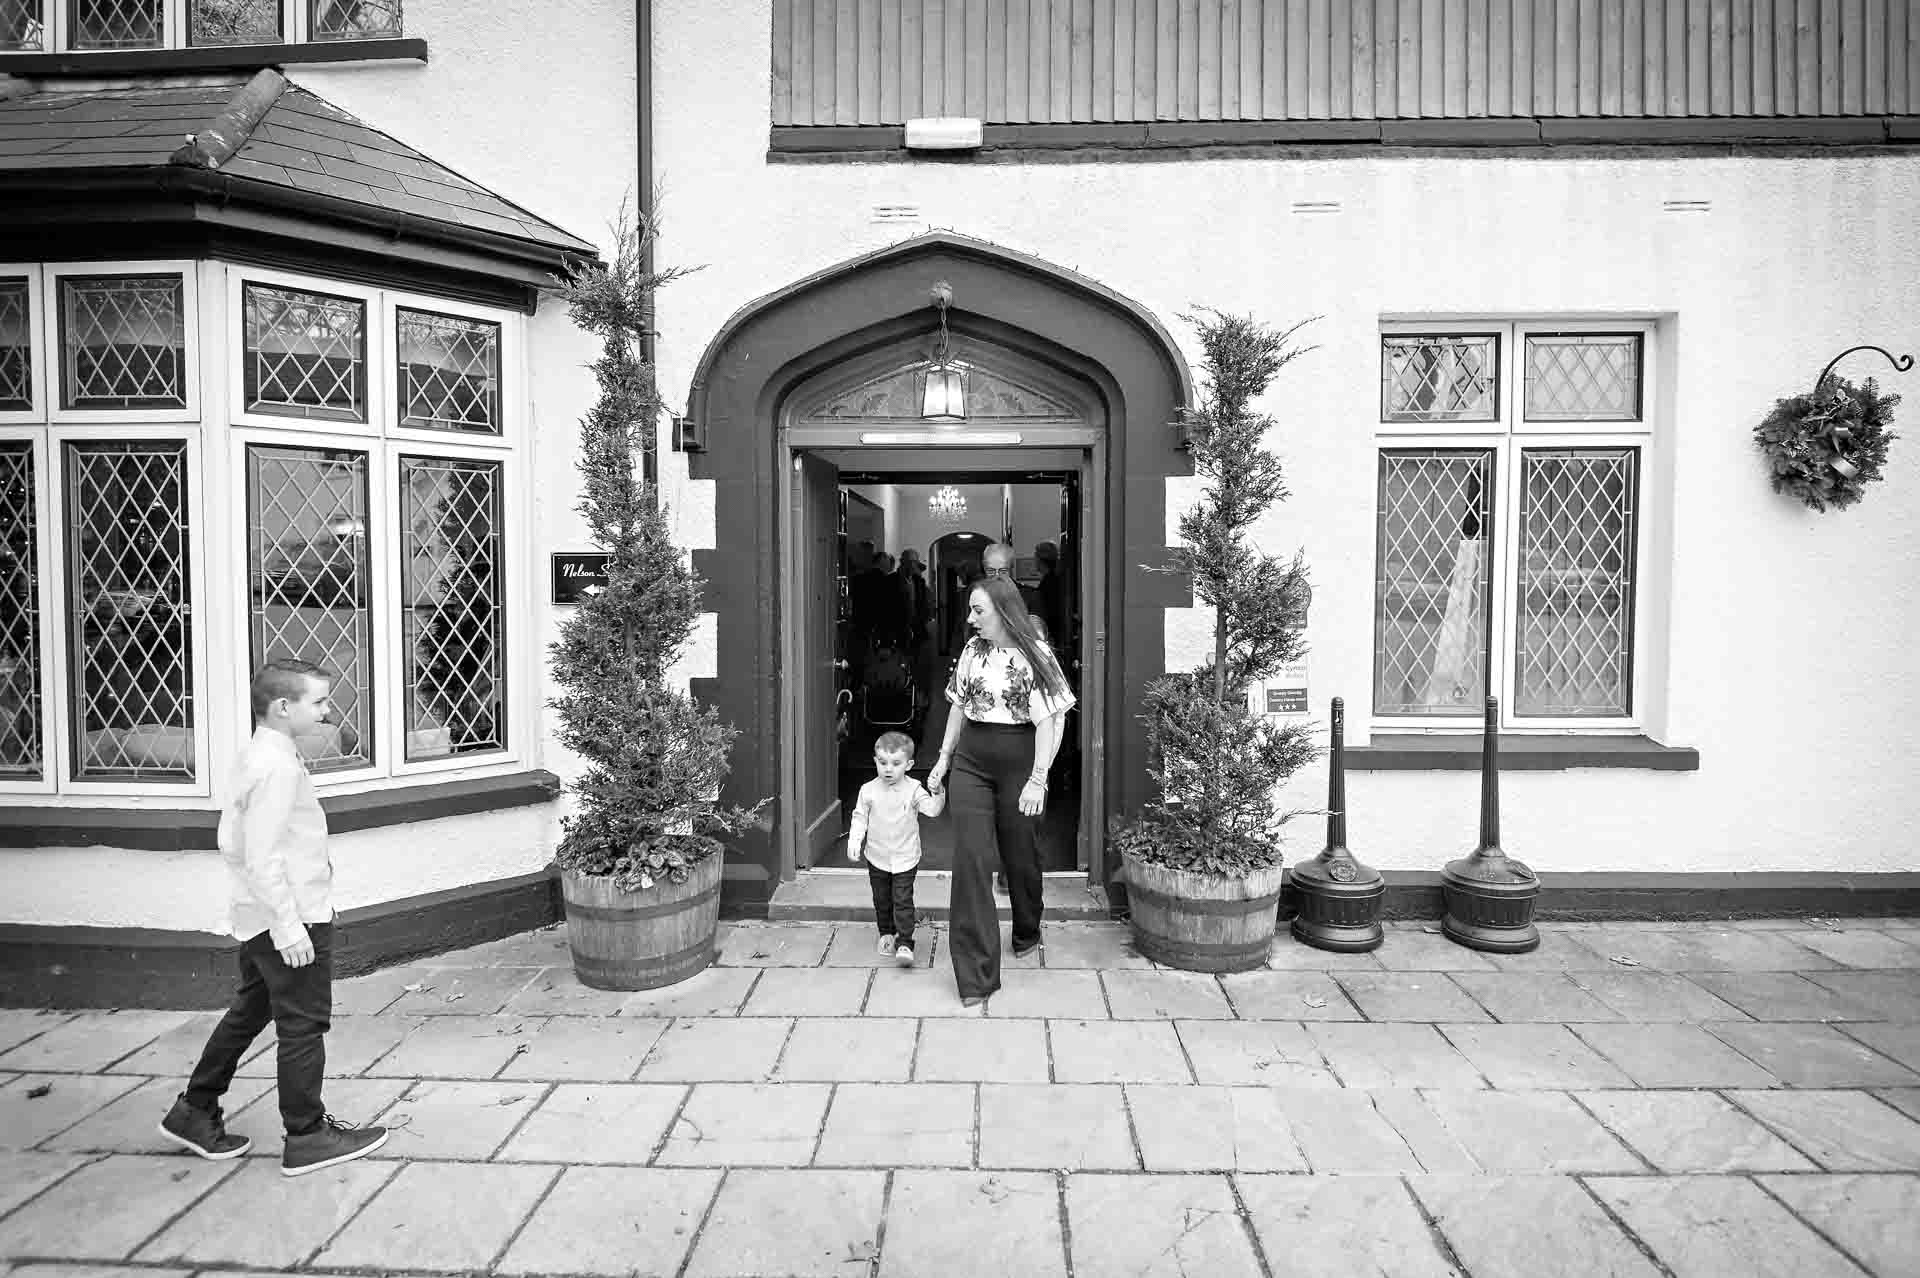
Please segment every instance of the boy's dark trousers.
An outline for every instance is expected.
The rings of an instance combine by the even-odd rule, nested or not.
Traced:
[[[243,942],[238,957],[240,983],[229,1008],[212,1032],[184,1095],[189,1104],[210,1111],[225,1093],[248,1047],[271,1020],[275,1026],[278,1042],[278,1101],[286,1132],[299,1135],[319,1127],[323,1116],[322,1085],[325,1069],[324,1035],[330,1027],[333,925],[329,923],[306,924],[314,950],[313,962],[298,968],[290,967],[281,957],[269,931]]]
[[[894,934],[897,945],[911,947],[916,919],[913,896],[917,865],[898,872],[889,872],[878,869],[869,862],[868,870],[878,928],[881,935]]]

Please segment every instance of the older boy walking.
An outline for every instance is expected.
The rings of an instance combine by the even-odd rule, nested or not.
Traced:
[[[158,1126],[162,1135],[204,1158],[223,1161],[245,1154],[252,1142],[227,1132],[219,1103],[247,1049],[270,1019],[276,1026],[279,1106],[286,1134],[281,1173],[293,1177],[363,1156],[385,1143],[384,1127],[355,1127],[326,1114],[321,1097],[325,1066],[324,1035],[330,1027],[333,931],[327,824],[295,742],[328,718],[332,675],[307,661],[279,660],[264,665],[251,680],[251,701],[255,730],[239,761],[233,794],[222,813],[217,840],[229,871],[231,933],[240,939],[238,989],[224,1017],[212,1032],[188,1085]]]

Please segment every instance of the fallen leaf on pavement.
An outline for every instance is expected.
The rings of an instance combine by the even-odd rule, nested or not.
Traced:
[[[1609,960],[1616,964],[1629,967],[1636,967],[1641,966],[1640,961],[1624,955],[1610,955]]]
[[[38,1099],[47,1096],[52,1089],[52,1083],[41,1083],[30,1088],[26,1094],[29,1099]]]
[[[464,992],[454,992],[446,996],[444,1001],[449,1003],[465,998]]]
[[[433,987],[424,983],[416,982],[407,985],[403,987],[403,993],[415,993],[430,992]]]
[[[1313,1008],[1324,1008],[1327,1004],[1327,1000],[1323,997],[1309,994],[1302,997],[1302,1002],[1307,1006]]]

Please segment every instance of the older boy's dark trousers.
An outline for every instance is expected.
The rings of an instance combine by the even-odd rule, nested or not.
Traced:
[[[881,935],[894,934],[897,945],[912,946],[916,920],[913,895],[918,865],[896,872],[879,870],[869,862],[868,869],[878,930]]]
[[[225,1093],[247,1049],[270,1020],[275,1025],[277,1038],[278,1098],[285,1131],[298,1135],[319,1127],[323,1116],[322,1086],[325,1070],[324,1035],[330,1027],[333,942],[333,924],[307,924],[314,951],[313,962],[298,968],[287,965],[267,931],[242,943],[238,959],[240,982],[230,1006],[211,1034],[185,1093],[188,1104],[209,1111]]]

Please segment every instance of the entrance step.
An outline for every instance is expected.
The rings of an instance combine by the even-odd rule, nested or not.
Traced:
[[[767,918],[774,921],[860,921],[872,918],[873,906],[869,880],[864,872],[799,872],[793,881],[781,883],[771,897]],[[1076,875],[1043,878],[1043,914],[1049,920],[1107,920],[1110,915],[1105,891]],[[944,922],[950,915],[951,874],[940,872],[924,872],[916,878],[915,907],[918,917]],[[1010,907],[1004,894],[995,896],[999,917],[1010,920]]]

